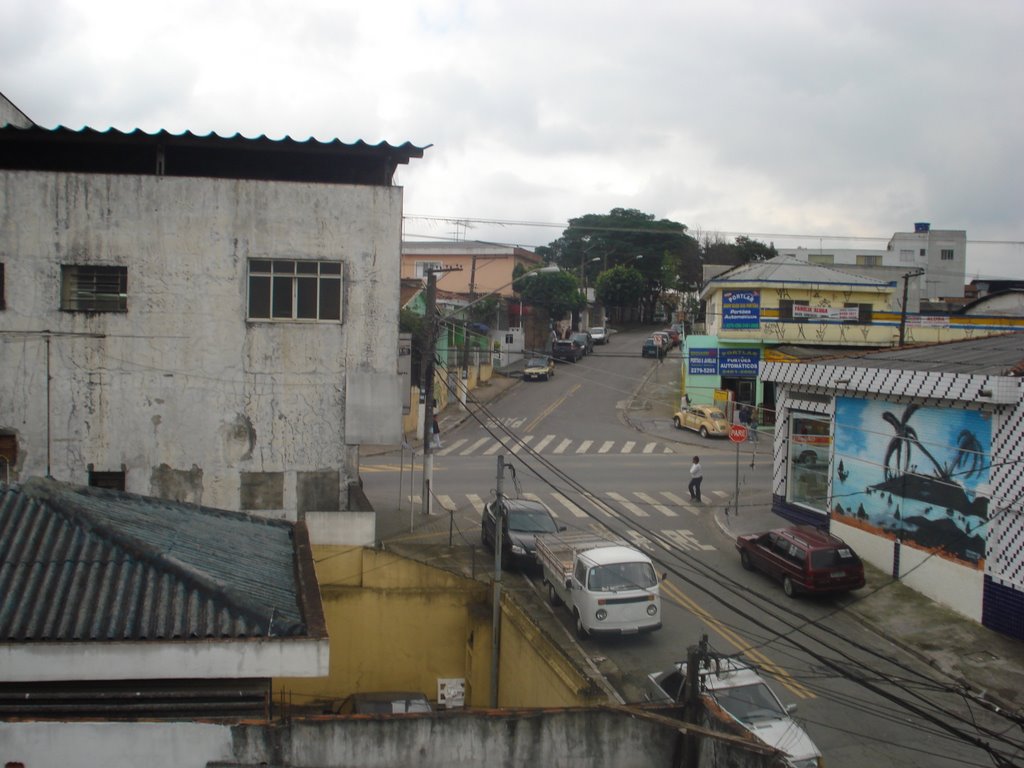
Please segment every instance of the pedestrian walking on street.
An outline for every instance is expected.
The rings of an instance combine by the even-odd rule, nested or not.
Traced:
[[[443,447],[442,446],[440,435],[440,429],[437,417],[434,415],[432,423],[432,447],[437,448]]]
[[[688,487],[691,500],[701,501],[701,485],[703,476],[702,465],[701,467],[699,456],[694,456],[692,464],[690,468],[690,479]]]

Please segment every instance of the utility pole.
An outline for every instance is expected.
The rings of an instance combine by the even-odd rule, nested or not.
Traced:
[[[495,555],[494,566],[493,589],[491,666],[490,673],[490,696],[489,703],[491,708],[498,708],[498,678],[500,647],[501,584],[502,578],[502,550],[504,523],[503,496],[503,478],[505,467],[504,454],[498,454],[497,465],[495,513],[494,550]]]
[[[427,284],[425,300],[425,318],[427,326],[427,339],[421,354],[421,366],[423,401],[423,481],[422,494],[424,514],[431,514],[432,504],[433,454],[432,449],[433,431],[432,427],[435,414],[434,379],[435,363],[438,329],[438,319],[436,315],[436,272],[458,271],[460,268],[427,269]]]
[[[925,270],[919,269],[907,273],[902,276],[903,281],[902,308],[899,329],[899,346],[902,347],[905,342],[905,332],[907,315],[908,287],[909,278],[919,276],[924,274]]]
[[[707,658],[707,635],[703,634],[699,644],[688,647],[685,689],[685,703],[684,718],[686,722],[692,725],[700,725],[701,716],[700,695],[700,667]],[[685,740],[685,766],[695,766],[699,765],[700,743],[700,737],[695,729],[687,729]]]

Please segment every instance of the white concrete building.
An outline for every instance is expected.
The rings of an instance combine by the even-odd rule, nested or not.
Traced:
[[[908,293],[908,311],[921,301],[963,296],[966,277],[966,230],[938,230],[923,222],[915,224],[914,232],[895,232],[885,249],[804,248],[778,249],[779,254],[793,256],[813,264],[866,271],[869,276],[887,280],[897,279],[899,275],[919,271],[923,272],[920,276],[912,278]]]
[[[153,496],[293,520],[310,511],[348,510],[358,474],[360,443],[400,442],[402,401],[397,359],[402,188],[391,185],[395,168],[424,152],[410,145],[229,138],[207,135],[7,127],[0,128],[0,473],[0,482],[44,475],[73,483],[104,485]]]

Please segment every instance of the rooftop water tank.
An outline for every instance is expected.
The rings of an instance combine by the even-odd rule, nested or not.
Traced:
[[[914,229],[915,233],[928,233],[930,230],[930,223],[926,222],[918,222],[914,224]]]

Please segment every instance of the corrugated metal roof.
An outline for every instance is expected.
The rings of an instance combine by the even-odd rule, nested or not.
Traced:
[[[708,280],[702,292],[702,297],[709,291],[719,287],[723,284],[761,282],[795,284],[805,283],[820,284],[834,284],[846,286],[859,286],[871,288],[884,288],[893,285],[888,282],[815,264],[787,255],[780,255],[765,261],[747,263],[733,268]]]
[[[980,338],[933,344],[926,344],[855,354],[836,356],[845,366],[987,375],[1019,376],[1024,370],[1024,332],[1015,332]]]
[[[311,137],[302,142],[291,138],[271,139],[264,136],[249,138],[236,134],[227,138],[214,133],[203,135],[183,133],[106,130],[0,126],[0,168],[15,170],[200,177],[349,184],[390,185],[397,165],[422,157],[425,149],[407,142],[396,146],[383,141],[373,146],[362,141],[346,143],[336,139],[325,143]]]
[[[294,527],[291,523],[91,487],[72,486],[47,478],[32,478],[21,485],[0,488],[0,641],[88,641],[301,636],[306,633],[296,575]]]

